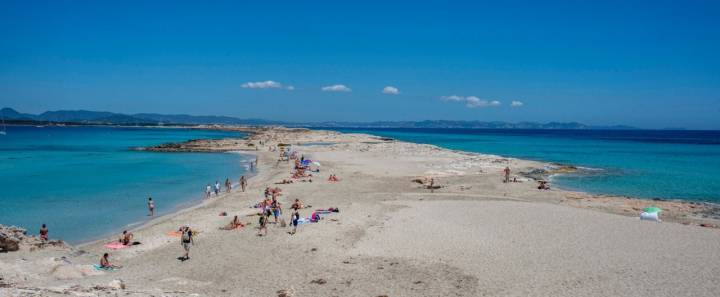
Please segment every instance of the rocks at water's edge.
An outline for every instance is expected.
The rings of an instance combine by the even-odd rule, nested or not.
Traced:
[[[26,248],[32,250],[49,246],[68,248],[68,246],[61,240],[51,240],[43,241],[37,236],[28,236],[26,229],[21,228],[14,226],[8,226],[0,225],[0,252],[11,252]]]

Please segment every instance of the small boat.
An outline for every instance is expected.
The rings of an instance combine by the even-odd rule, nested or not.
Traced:
[[[6,129],[6,125],[4,121],[4,117],[0,111],[0,118],[2,125],[2,130],[0,130],[0,135],[7,135]]]

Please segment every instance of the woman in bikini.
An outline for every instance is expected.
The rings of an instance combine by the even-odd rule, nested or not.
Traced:
[[[48,239],[48,235],[49,231],[47,227],[46,228],[46,224],[42,224],[42,225],[39,232],[40,236],[40,239],[43,241],[47,241]]]

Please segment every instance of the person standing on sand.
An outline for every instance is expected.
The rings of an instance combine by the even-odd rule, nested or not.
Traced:
[[[210,184],[207,184],[206,188],[205,189],[206,198],[210,198],[210,196],[212,192],[212,188]]]
[[[504,177],[505,175],[504,183],[508,183],[510,179],[510,172],[511,172],[510,168],[506,166],[507,167],[503,170],[504,172]]]
[[[242,190],[244,193],[247,185],[247,182],[245,176],[244,175],[242,176],[241,177],[239,182]]]
[[[229,178],[226,178],[226,179],[225,183],[226,193],[230,193],[232,186],[231,182],[230,182]]]
[[[153,199],[150,197],[149,196],[147,204],[149,212],[149,216],[154,216],[154,211],[155,207]]]
[[[299,212],[297,209],[293,211],[291,218],[291,223],[293,227],[293,229],[291,233],[291,235],[294,235],[296,232],[300,217]]]
[[[184,257],[181,257],[182,261],[189,260],[189,253],[191,245],[194,245],[193,234],[190,228],[191,227],[185,226],[183,230],[183,232],[181,236],[181,244],[185,252]]]
[[[217,181],[216,181],[214,189],[215,195],[216,197],[219,196],[220,188],[220,183]]]
[[[39,232],[40,236],[40,239],[43,241],[47,241],[48,239],[48,235],[49,231],[47,227],[46,228],[46,224],[42,224],[42,225]]]

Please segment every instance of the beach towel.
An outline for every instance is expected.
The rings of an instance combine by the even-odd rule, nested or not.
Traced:
[[[102,266],[98,264],[94,264],[93,267],[95,270],[102,271],[111,271],[115,269],[112,267],[102,267]]]
[[[129,247],[119,242],[111,242],[106,244],[105,243],[104,247],[115,250],[126,248]]]
[[[301,224],[309,223],[312,221],[308,218],[301,218],[297,220],[299,226],[300,223]]]

